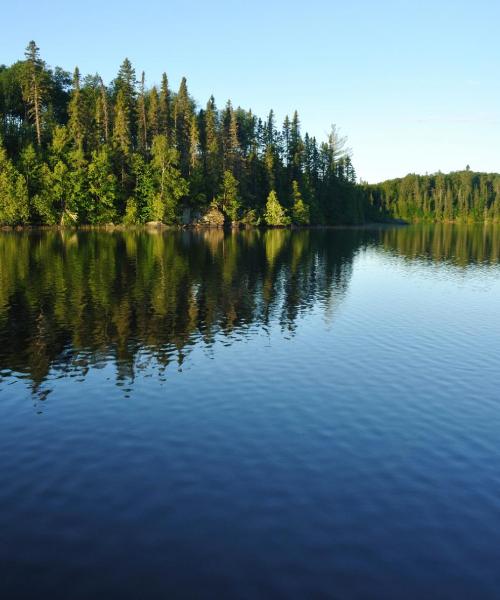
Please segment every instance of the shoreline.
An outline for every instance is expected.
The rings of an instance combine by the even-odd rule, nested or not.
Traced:
[[[211,225],[205,224],[170,225],[159,223],[128,225],[123,224],[75,225],[20,225],[14,226],[0,225],[0,232],[17,232],[70,231],[74,232],[83,231],[121,232],[138,231],[154,233],[170,231],[189,231],[196,232],[213,230],[230,231],[258,231],[281,230],[297,231],[332,230],[343,230],[347,229],[356,230],[386,229],[397,227],[407,227],[415,225],[441,225],[484,226],[499,225],[500,223],[487,221],[465,223],[458,221],[444,221],[427,222],[419,221],[409,222],[401,220],[377,221],[354,224],[292,226],[258,226],[243,224]]]
[[[4,225],[0,226],[0,232],[59,231],[105,231],[109,232],[120,231],[148,231],[152,232],[163,231],[201,231],[212,230],[235,231],[253,231],[286,230],[294,231],[313,230],[360,229],[366,229],[395,227],[404,227],[412,224],[411,223],[395,220],[397,221],[370,222],[355,224],[293,226],[258,226],[241,224],[231,225],[201,225],[197,224],[179,225],[169,225],[161,223],[129,225],[120,224],[84,225],[26,225],[10,226]]]

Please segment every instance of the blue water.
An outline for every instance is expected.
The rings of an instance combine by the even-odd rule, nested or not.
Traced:
[[[0,597],[67,598],[499,598],[500,582],[500,231],[494,228],[416,227],[392,229],[249,233],[5,233],[0,238]]]

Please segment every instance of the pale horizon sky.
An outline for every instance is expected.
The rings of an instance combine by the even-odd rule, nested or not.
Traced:
[[[33,38],[40,47],[42,58],[50,65],[72,70],[77,64],[83,74],[99,72],[107,82],[114,78],[124,57],[129,57],[138,75],[144,69],[148,86],[159,82],[163,70],[168,74],[172,88],[176,90],[182,76],[187,76],[189,91],[201,107],[213,93],[220,108],[228,99],[264,118],[272,107],[280,122],[297,108],[303,130],[323,140],[334,122],[348,138],[358,176],[370,183],[415,172],[422,173],[463,169],[468,164],[477,171],[500,171],[500,54],[497,31],[500,20],[500,2],[478,0],[473,4],[460,0],[378,0],[353,0],[349,3],[332,0],[254,2],[153,0],[146,3],[88,0],[83,4],[55,0],[42,3],[29,0],[1,7],[4,24],[0,45],[0,63],[9,64],[22,58],[26,44]]]

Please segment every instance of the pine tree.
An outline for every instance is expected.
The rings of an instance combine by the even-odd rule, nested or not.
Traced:
[[[138,148],[143,152],[145,152],[147,148],[148,136],[148,131],[146,109],[145,86],[145,74],[143,70],[141,77],[139,92],[137,103],[137,120],[138,142]]]
[[[44,76],[45,63],[41,60],[39,53],[39,49],[34,41],[30,41],[26,49],[25,55],[26,59],[25,64],[25,72],[23,80],[23,98],[28,103],[29,109],[28,113],[33,120],[35,125],[37,144],[41,147],[42,139],[42,105],[46,90],[46,86]]]
[[[159,100],[159,133],[164,134],[167,138],[169,145],[174,145],[175,141],[172,138],[172,118],[171,99],[171,95],[168,83],[168,79],[166,73],[163,73]]]

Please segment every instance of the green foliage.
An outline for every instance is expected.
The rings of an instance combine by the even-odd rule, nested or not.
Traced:
[[[302,137],[298,112],[286,118],[281,128],[277,127],[273,110],[264,121],[230,101],[219,111],[212,96],[202,110],[189,95],[186,79],[182,79],[177,94],[170,91],[167,75],[163,74],[160,87],[146,88],[146,77],[143,72],[138,86],[134,67],[128,58],[124,60],[115,79],[106,87],[99,75],[83,76],[76,67],[72,80],[65,70],[46,66],[34,41],[29,43],[24,59],[8,67],[0,67],[0,131],[8,158],[23,176],[28,192],[29,222],[38,224],[101,223],[119,220],[130,224],[156,220],[177,224],[192,209],[191,214],[203,212],[214,198],[228,221],[288,223],[287,214],[298,225],[360,222],[388,209],[380,203],[377,193],[366,194],[356,184],[356,176],[345,141],[334,126],[325,142],[321,143],[307,133]],[[489,186],[466,192],[456,201],[445,194],[440,215],[452,218],[476,202],[474,218],[494,218],[493,202]],[[266,199],[272,189],[283,202],[283,207],[278,203],[266,209]],[[412,214],[412,208],[402,201],[397,214]]]
[[[309,207],[305,204],[300,191],[298,183],[295,179],[292,183],[292,194],[293,198],[292,215],[292,219],[293,223],[300,226],[304,226],[309,224],[310,220]]]
[[[290,221],[284,209],[279,202],[276,192],[272,189],[267,199],[264,215],[265,223],[269,226],[284,226],[289,225]]]
[[[169,147],[168,140],[166,135],[159,135],[154,137],[152,145],[152,158],[151,165],[155,192],[152,196],[148,207],[149,215],[147,220],[162,221],[168,224],[172,224],[176,222],[178,218],[178,204],[180,199],[188,194],[189,188],[188,182],[182,177],[178,165],[179,156],[176,150]]]
[[[15,168],[7,157],[5,149],[0,144],[0,223],[8,225],[16,225],[28,222],[29,215],[28,204],[28,191],[25,179]]]
[[[240,201],[238,191],[238,182],[230,170],[226,170],[224,173],[223,179],[218,196],[216,198],[216,203],[225,216],[228,221],[233,222],[238,219],[238,213],[240,206]]]
[[[404,178],[386,181],[380,184],[363,186],[364,201],[369,205],[369,216],[374,219],[395,218],[413,222],[449,222],[453,221],[466,223],[481,222],[498,222],[500,203],[500,174],[477,173],[467,170],[444,175],[440,173],[427,176],[409,175]]]
[[[92,159],[88,167],[88,180],[90,200],[87,217],[88,222],[94,224],[103,224],[113,222],[116,218],[116,205],[118,194],[117,179],[113,172],[110,156],[107,146],[103,145],[99,150],[92,152]]]

